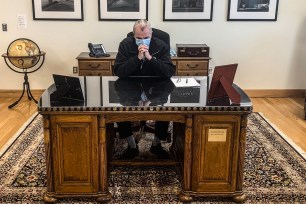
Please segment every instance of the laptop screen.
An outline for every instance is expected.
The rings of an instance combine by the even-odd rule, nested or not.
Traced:
[[[80,81],[78,77],[74,77],[61,75],[53,74],[54,83],[56,88],[56,92],[54,92],[53,97],[53,99],[58,100],[59,100],[62,98],[84,101],[84,98],[81,86]]]

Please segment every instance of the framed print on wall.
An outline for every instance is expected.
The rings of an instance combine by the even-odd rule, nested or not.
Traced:
[[[163,21],[211,21],[212,19],[213,4],[213,0],[164,0],[163,15]]]
[[[228,16],[227,20],[230,21],[276,21],[277,19],[278,4],[279,0],[229,0],[228,9]]]
[[[99,16],[99,20],[102,21],[135,21],[139,19],[148,19],[148,0],[98,0]]]
[[[33,20],[68,20],[83,21],[83,0],[32,0],[33,14]]]

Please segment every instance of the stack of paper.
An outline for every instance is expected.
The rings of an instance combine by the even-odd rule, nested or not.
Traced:
[[[196,78],[190,77],[179,77],[177,78],[171,78],[172,81],[176,87],[198,87],[201,85],[194,79]]]

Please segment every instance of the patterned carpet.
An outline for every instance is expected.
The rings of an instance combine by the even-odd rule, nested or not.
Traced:
[[[286,142],[280,136],[258,113],[252,113],[249,117],[248,123],[244,178],[243,189],[247,197],[246,203],[306,203],[306,161]],[[44,153],[42,121],[41,116],[37,116],[26,129],[0,158],[0,203],[43,203],[42,196],[46,188],[46,177]],[[126,167],[118,166],[112,168],[109,183],[110,191],[113,197],[111,203],[179,203],[177,195],[180,190],[180,184],[176,168],[172,166],[146,167]],[[231,200],[227,198],[202,198],[195,198],[193,203],[231,203]],[[91,200],[81,199],[77,200],[66,199],[58,202],[62,203],[95,203]]]

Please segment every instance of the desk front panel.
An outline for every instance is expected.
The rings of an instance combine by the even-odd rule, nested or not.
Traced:
[[[237,171],[238,153],[238,149],[240,138],[240,126],[241,116],[237,115],[197,115],[194,119],[194,127],[193,148],[193,159],[192,190],[198,192],[235,192],[236,188],[236,173],[232,173]]]
[[[90,193],[97,192],[99,188],[99,180],[98,149],[98,131],[97,127],[98,121],[96,116],[86,115],[77,115],[79,116],[69,115],[54,115],[50,117],[51,131],[51,142],[54,168],[53,170],[55,179],[54,184],[55,192],[60,192],[61,194],[74,193]]]

